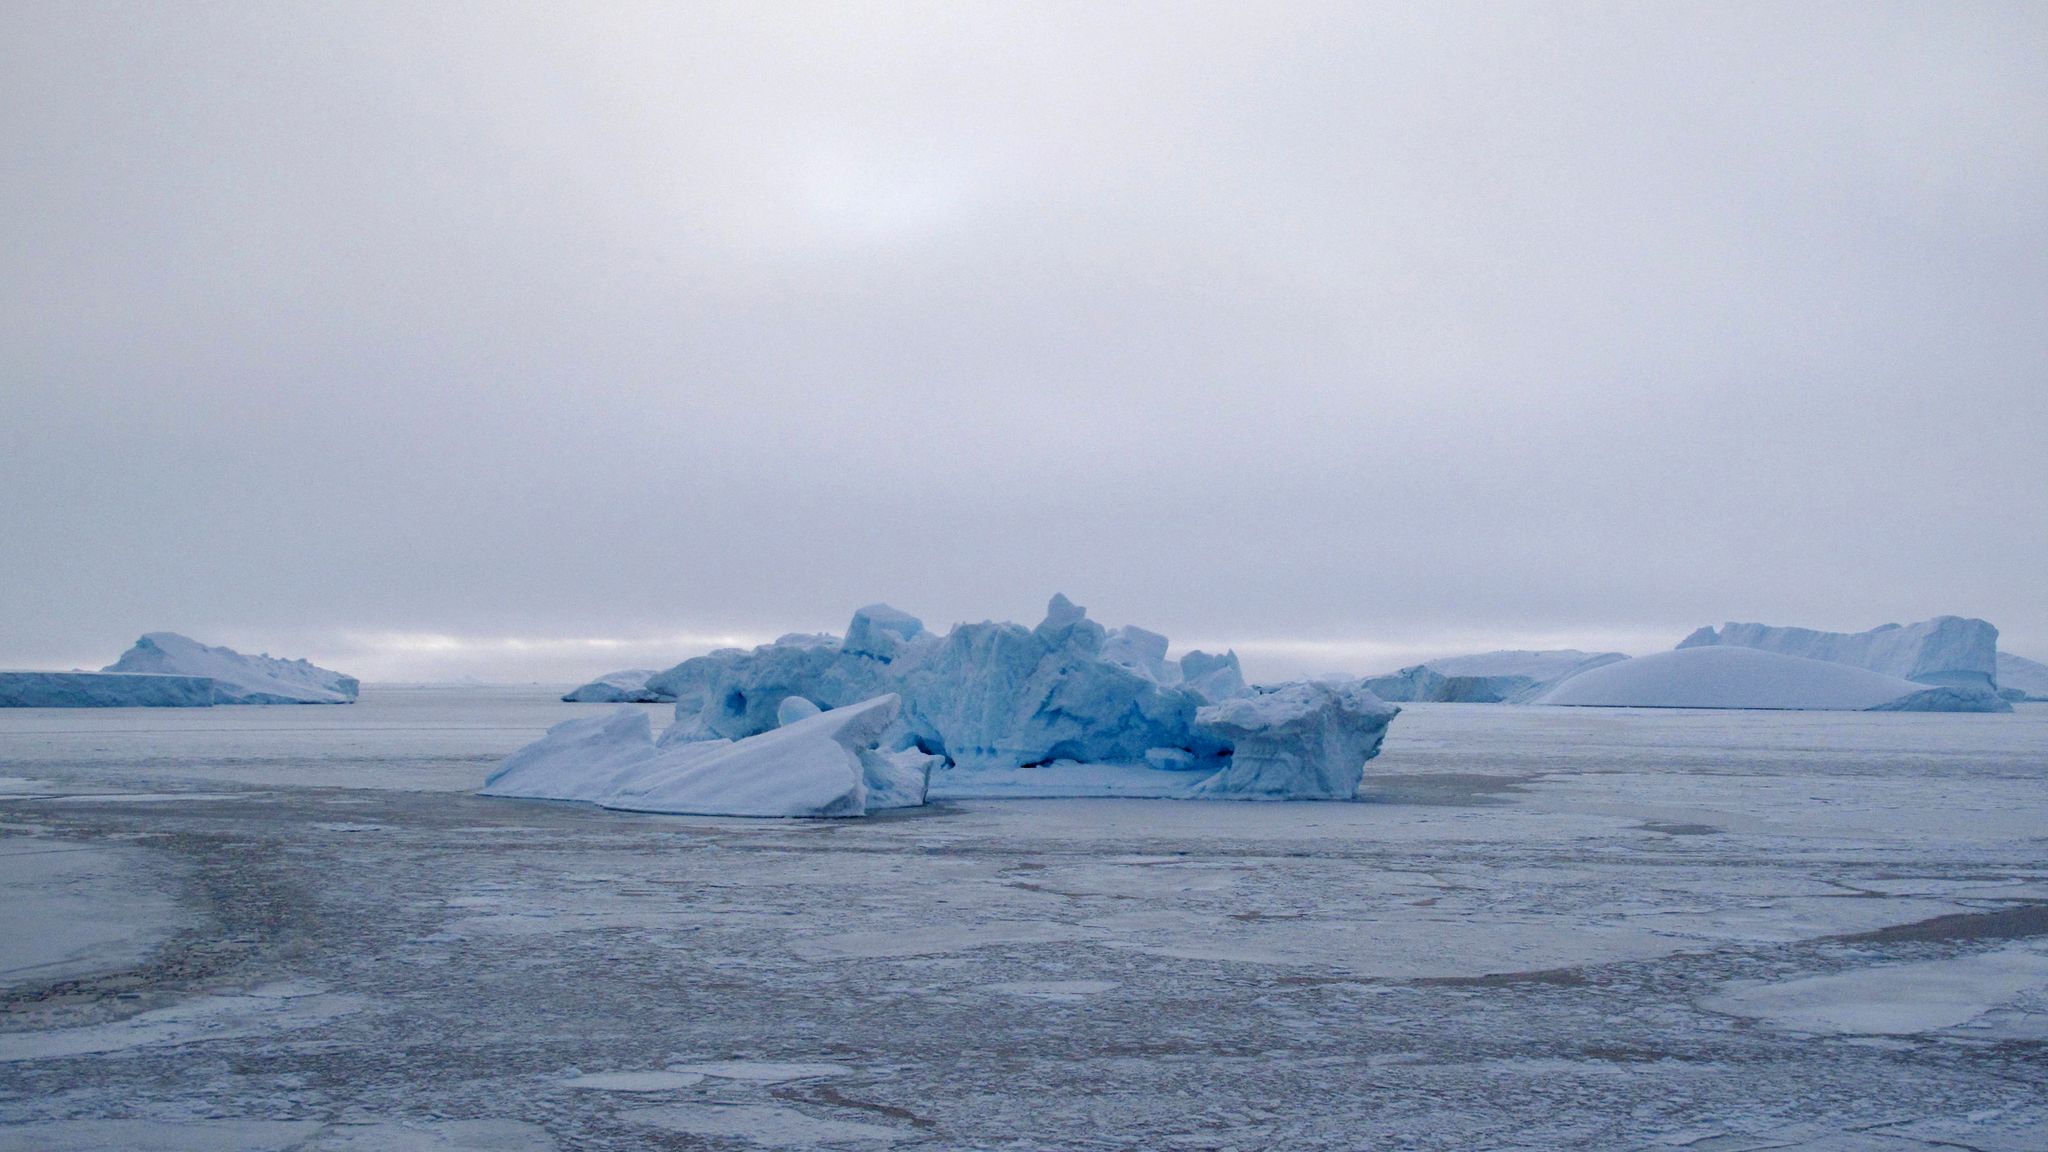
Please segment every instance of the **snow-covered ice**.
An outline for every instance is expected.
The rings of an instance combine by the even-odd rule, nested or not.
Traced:
[[[673,703],[674,696],[649,687],[648,680],[657,674],[657,670],[636,669],[611,672],[574,689],[562,696],[563,702],[594,703]]]
[[[328,704],[353,702],[360,688],[356,678],[316,666],[304,660],[245,655],[225,647],[208,646],[173,632],[158,632],[145,634],[115,662],[102,670],[109,673],[151,673],[210,678],[213,682],[215,704]]]
[[[1788,655],[1753,647],[1694,646],[1603,665],[1575,675],[1532,699],[1536,704],[1605,707],[1812,710],[1995,711],[2011,707],[1986,692],[1931,686],[1840,663]]]

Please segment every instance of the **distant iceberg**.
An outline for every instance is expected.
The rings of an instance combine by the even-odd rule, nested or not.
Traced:
[[[1997,687],[1997,628],[1982,619],[1942,616],[1910,625],[1889,624],[1860,633],[1843,633],[1749,623],[1726,623],[1718,630],[1703,626],[1679,643],[1680,650],[1706,646],[1739,646],[1849,665],[1923,684],[1989,691]]]
[[[2048,665],[2010,653],[2001,651],[1996,654],[1997,682],[2002,695],[2009,700],[2034,701],[2048,701]]]
[[[1534,704],[1600,707],[1799,710],[1958,711],[2009,711],[2011,706],[1988,692],[1924,684],[1844,664],[1740,646],[1695,646],[1604,665],[1573,676],[1533,699]]]
[[[795,634],[751,650],[725,650],[684,662],[647,680],[649,687],[675,696],[675,722],[657,739],[638,710],[558,725],[541,741],[515,754],[487,783],[486,794],[581,800],[634,810],[746,815],[850,815],[932,799],[1004,796],[1154,796],[1249,799],[1350,798],[1397,711],[1357,683],[1246,688],[1234,653],[1167,658],[1166,637],[1138,628],[1104,629],[1064,596],[1055,596],[1037,627],[991,622],[958,625],[940,637],[915,617],[882,604],[856,611],[845,637]],[[816,740],[834,743],[861,765],[861,786],[832,792],[821,780],[846,781],[837,770],[782,780],[770,766],[798,736],[812,745],[806,764],[840,764]],[[775,812],[752,780],[764,772],[762,788],[794,798]],[[648,785],[657,773],[674,785]]]
[[[1620,652],[1589,653],[1573,649],[1556,650],[1508,650],[1439,659],[1403,668],[1395,673],[1368,678],[1364,684],[1383,700],[1398,702],[1502,703],[1526,701],[1553,685],[1586,670],[1629,658]]]
[[[152,673],[207,677],[214,682],[215,704],[314,704],[351,703],[357,698],[359,683],[355,678],[314,665],[302,659],[286,660],[263,655],[248,656],[225,647],[208,646],[176,633],[160,632],[144,634],[118,661],[102,670],[111,673]]]
[[[326,704],[354,702],[359,686],[357,679],[298,660],[243,655],[225,647],[210,647],[173,632],[146,633],[120,659],[100,672],[0,672],[0,707],[203,707],[218,704]]]
[[[654,670],[624,670],[606,674],[563,695],[561,699],[565,702],[578,703],[672,703],[674,696],[649,687],[648,680],[658,673]]]

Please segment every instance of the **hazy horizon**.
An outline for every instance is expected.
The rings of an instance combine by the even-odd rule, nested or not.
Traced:
[[[619,5],[600,12],[456,5],[258,6],[0,5],[0,411],[0,667],[101,667],[147,630],[314,660],[374,680],[572,681],[798,631],[839,631],[856,606],[884,600],[927,620],[1037,619],[1052,592],[1190,647],[1236,647],[1253,677],[1384,671],[1428,657],[1497,647],[1668,648],[1697,626],[1739,619],[1849,631],[1952,614],[1990,619],[2008,650],[2048,660],[2048,13],[2033,4],[1234,6]]]

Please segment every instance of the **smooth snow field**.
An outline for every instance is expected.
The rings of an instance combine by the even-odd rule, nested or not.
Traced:
[[[1692,711],[1407,704],[1365,772],[1364,803],[1220,803],[1150,800],[955,801],[853,821],[763,821],[646,815],[473,795],[500,760],[564,719],[598,714],[547,689],[408,689],[370,686],[346,708],[9,709],[0,721],[0,1150],[1101,1149],[1967,1149],[2036,1152],[2048,1147],[2048,703],[1999,714]]]

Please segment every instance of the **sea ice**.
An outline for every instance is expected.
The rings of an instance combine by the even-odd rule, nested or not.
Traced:
[[[654,670],[641,670],[635,669],[609,673],[562,696],[563,702],[602,703],[669,703],[674,701],[674,696],[648,687],[648,680],[658,673]]]
[[[1757,648],[1709,646],[1684,648],[1597,667],[1574,676],[1534,698],[1533,703],[1576,706],[1735,709],[1981,711],[1996,705],[2009,710],[2010,705],[1986,694],[1938,688],[1839,663],[1782,654]]]
[[[1996,683],[1996,644],[1999,631],[1985,620],[1952,616],[1943,616],[1906,626],[1890,623],[1862,633],[1835,633],[1795,627],[1777,627],[1754,623],[1726,623],[1718,631],[1710,626],[1698,629],[1678,644],[1680,649],[1708,646],[1737,646],[1850,665],[1902,679],[1938,686],[1992,690]]]
[[[299,660],[278,659],[265,655],[249,656],[225,647],[206,646],[176,633],[160,632],[144,634],[118,661],[101,670],[108,673],[152,673],[207,677],[214,681],[214,700],[220,704],[350,703],[356,699],[359,685],[355,678]]]

